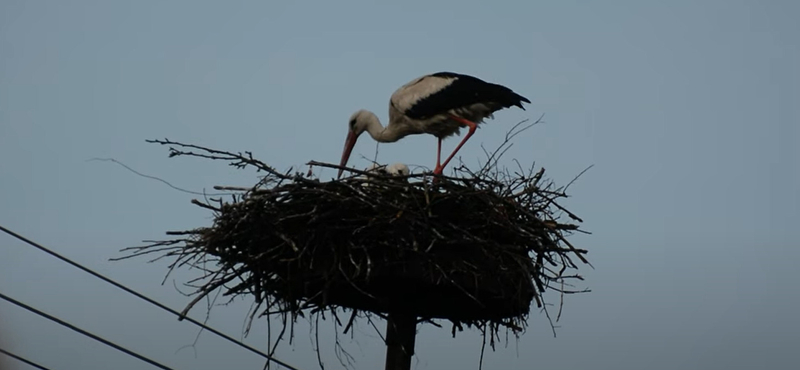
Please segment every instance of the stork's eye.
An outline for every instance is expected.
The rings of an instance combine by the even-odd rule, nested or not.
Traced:
[[[355,128],[354,127],[356,123],[356,119],[354,118],[349,121],[349,125],[351,130]]]

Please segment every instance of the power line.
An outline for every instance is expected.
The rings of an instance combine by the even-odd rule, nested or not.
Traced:
[[[24,358],[20,356],[3,349],[4,348],[0,348],[0,353],[2,353],[19,361],[41,370],[50,370],[50,369],[38,364]]]
[[[89,332],[75,326],[58,318],[41,311],[5,295],[0,292],[0,298],[27,310],[57,323],[81,334],[89,337],[118,350],[161,369],[168,370],[173,370],[166,366],[144,356],[120,346]]]
[[[177,311],[170,308],[163,304],[152,299],[102,275],[71,260],[43,246],[24,237],[1,225],[0,230],[21,241],[65,262],[118,288],[143,300],[151,304],[186,320],[210,332],[258,355],[290,370],[299,370],[299,369],[277,359],[251,346],[237,340],[188,316],[183,316]]]

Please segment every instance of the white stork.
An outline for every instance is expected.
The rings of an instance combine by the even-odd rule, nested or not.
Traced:
[[[408,135],[427,133],[436,136],[438,140],[437,163],[433,174],[441,174],[444,168],[463,145],[474,133],[478,124],[486,118],[493,118],[493,113],[502,109],[516,106],[524,110],[522,102],[531,103],[528,99],[503,86],[487,82],[472,76],[450,72],[440,72],[416,78],[398,89],[391,96],[389,108],[389,123],[385,128],[374,113],[363,109],[356,112],[350,117],[349,128],[340,165],[344,167],[359,136],[365,131],[378,142],[395,142]],[[444,138],[460,133],[461,126],[467,126],[469,131],[445,162],[441,164],[441,143]],[[340,178],[344,169],[339,169]]]
[[[400,177],[402,178],[410,174],[410,169],[406,164],[402,163],[396,163],[389,165],[380,165],[373,163],[371,166],[365,169],[366,172],[381,175],[392,177]],[[374,179],[366,175],[360,177],[369,181],[375,180]],[[370,186],[367,184],[363,184],[363,186]],[[407,182],[407,179],[401,179],[404,180]]]
[[[382,174],[392,176],[408,176],[410,172],[409,168],[406,164],[402,163],[396,163],[389,165],[379,165],[374,163],[366,169],[366,172]]]
[[[366,168],[365,171],[374,174],[392,177],[405,177],[411,172],[405,163],[395,163],[388,165],[381,165],[374,163]],[[366,187],[372,186],[370,183],[376,179],[364,174],[361,178],[368,181],[360,185]],[[408,182],[408,179],[391,179],[394,180],[399,180]]]

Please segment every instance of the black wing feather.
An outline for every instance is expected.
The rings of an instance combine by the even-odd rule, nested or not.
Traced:
[[[453,83],[434,94],[420,100],[404,113],[412,119],[424,119],[456,108],[465,107],[477,103],[496,104],[503,108],[517,106],[524,110],[522,102],[531,103],[528,99],[515,93],[510,89],[504,86],[487,82],[472,76],[450,72],[439,72],[431,75],[435,77],[456,79]]]

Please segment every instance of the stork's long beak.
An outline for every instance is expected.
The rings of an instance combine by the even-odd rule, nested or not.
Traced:
[[[352,130],[348,130],[348,134],[345,143],[340,163],[340,166],[344,167],[347,163],[358,137]],[[340,168],[337,178],[341,177],[344,170]]]

